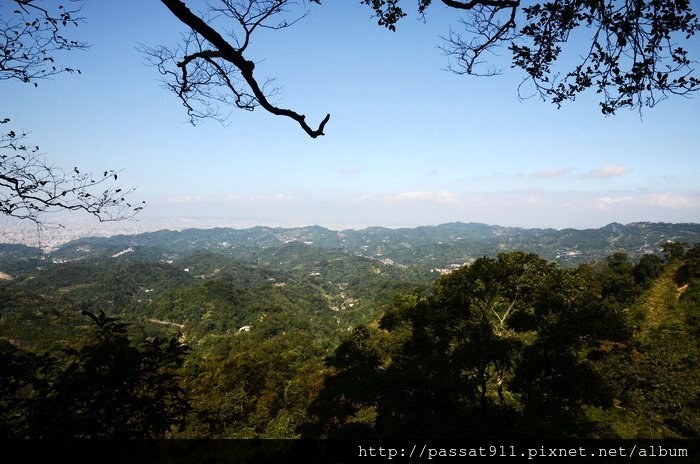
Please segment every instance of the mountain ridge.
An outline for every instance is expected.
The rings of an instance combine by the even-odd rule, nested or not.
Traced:
[[[49,252],[27,246],[0,244],[0,270],[12,275],[36,266],[99,257],[127,259],[137,258],[164,262],[171,261],[196,250],[213,252],[245,261],[260,259],[259,249],[280,249],[288,244],[297,243],[313,248],[321,248],[370,259],[393,266],[416,266],[423,271],[431,270],[440,272],[466,264],[482,256],[494,256],[498,253],[517,250],[535,253],[547,259],[565,265],[574,265],[594,262],[616,252],[625,252],[634,260],[645,254],[662,254],[661,246],[668,241],[684,242],[691,245],[700,241],[700,223],[671,223],[637,222],[622,224],[614,222],[597,229],[566,229],[509,227],[472,222],[452,222],[433,226],[423,226],[412,228],[397,228],[373,227],[336,231],[317,225],[290,228],[259,226],[243,229],[221,227],[205,229],[190,228],[179,231],[166,229],[130,235],[116,235],[109,237],[85,237],[70,241]],[[305,253],[303,246],[295,251]]]

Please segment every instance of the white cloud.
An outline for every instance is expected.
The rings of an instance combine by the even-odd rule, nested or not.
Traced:
[[[214,196],[207,196],[209,197],[187,195],[179,196],[174,196],[167,199],[168,203],[177,204],[202,204],[239,203],[279,202],[289,202],[298,200],[295,196],[281,193],[266,195],[238,195]]]
[[[634,201],[635,197],[631,196],[617,197],[611,197],[605,196],[597,199],[595,203],[596,208],[604,210],[610,209],[618,204],[625,203],[629,203]]]
[[[611,209],[618,205],[633,205],[652,206],[667,209],[689,209],[700,205],[700,199],[695,195],[668,193],[655,193],[657,194],[635,195],[630,195],[614,197],[606,196],[598,198],[595,203],[596,208],[604,210]]]
[[[459,198],[458,194],[446,191],[431,192],[423,191],[412,191],[408,192],[402,193],[389,198],[390,202],[422,201],[446,204],[456,204]]]
[[[296,197],[292,195],[291,195],[279,193],[272,195],[268,197],[259,197],[263,200],[269,200],[277,202],[282,202],[295,201]]]
[[[561,169],[554,169],[548,170],[538,171],[532,174],[532,176],[537,178],[544,179],[550,179],[567,177],[571,175],[571,168],[563,168]]]
[[[185,195],[183,196],[174,196],[167,199],[168,203],[181,204],[185,204],[198,203],[206,201],[206,198],[198,196]]]
[[[350,199],[349,202],[352,203],[366,202],[367,201],[372,200],[376,197],[369,195],[364,194],[366,195],[361,195]]]
[[[291,195],[280,193],[275,194],[267,195],[229,195],[223,198],[223,202],[234,203],[247,203],[270,202],[289,202],[297,200],[293,195]]]
[[[364,168],[358,167],[354,167],[350,168],[346,168],[340,169],[338,171],[341,175],[352,178],[358,177],[364,170]]]
[[[580,177],[584,178],[595,179],[600,179],[618,177],[622,176],[630,172],[632,170],[624,166],[614,165],[606,165],[590,171]]]
[[[661,194],[647,195],[644,199],[645,204],[673,209],[682,209],[691,208],[700,205],[699,199],[695,196],[679,194],[663,193]]]

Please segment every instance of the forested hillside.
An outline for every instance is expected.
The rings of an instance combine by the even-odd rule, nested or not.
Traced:
[[[332,250],[379,261],[396,266],[413,266],[422,270],[453,269],[482,256],[492,256],[503,251],[523,251],[535,253],[546,259],[568,266],[595,261],[615,252],[625,252],[634,260],[645,254],[660,254],[663,243],[672,242],[696,243],[700,238],[700,225],[692,223],[680,224],[639,222],[625,225],[613,223],[598,229],[530,229],[496,226],[474,223],[452,223],[433,226],[392,229],[380,227],[336,231],[317,226],[294,228],[255,227],[248,229],[215,228],[209,229],[164,230],[134,235],[82,238],[62,245],[44,254],[40,249],[20,245],[0,244],[0,270],[11,273],[25,271],[37,265],[36,260],[44,261],[41,265],[101,257],[118,257],[132,253],[142,260],[169,261],[188,254],[205,251],[263,264],[280,263],[285,253],[291,255],[300,250],[292,247],[305,245],[308,253],[320,253],[317,249]],[[276,255],[275,250],[285,245],[292,246]]]
[[[453,224],[412,230],[372,229],[338,233],[321,228],[188,231],[81,240],[47,254],[26,247],[4,244],[0,250],[0,269],[7,277],[0,281],[0,434],[17,437],[205,437],[209,438],[376,437],[698,437],[700,433],[699,384],[700,248],[695,225],[639,224],[589,231],[499,230],[524,250],[512,252],[491,226]],[[569,242],[592,260],[579,264],[529,252],[538,237],[551,250]],[[451,252],[461,253],[466,265],[449,267]],[[443,249],[440,272],[427,252]],[[469,239],[468,230],[484,239]]]

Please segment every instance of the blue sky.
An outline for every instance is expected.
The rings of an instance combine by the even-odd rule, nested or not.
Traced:
[[[598,227],[613,221],[700,221],[699,99],[670,99],[643,113],[623,111],[611,118],[601,115],[594,95],[583,96],[559,109],[535,98],[519,101],[516,88],[523,75],[509,69],[496,78],[460,77],[445,71],[446,59],[435,46],[455,22],[454,14],[435,4],[424,25],[414,15],[406,17],[395,34],[376,26],[368,8],[354,1],[328,1],[289,30],[262,32],[248,52],[260,76],[275,77],[281,90],[276,102],[306,115],[314,124],[331,112],[325,136],[311,140],[293,121],[261,112],[234,111],[226,125],[204,120],[193,128],[177,98],[162,88],[156,70],[145,65],[136,45],[175,44],[183,28],[158,1],[86,2],[82,12],[87,20],[74,34],[91,44],[90,50],[63,55],[63,62],[81,69],[82,75],[58,76],[35,87],[5,81],[0,88],[3,115],[11,116],[14,129],[31,131],[31,139],[55,165],[93,170],[119,169],[125,186],[139,186],[133,198],[149,203],[139,219],[144,223],[201,224],[327,225],[332,227],[409,226],[459,221],[531,227]],[[194,9],[203,2],[187,1]]]

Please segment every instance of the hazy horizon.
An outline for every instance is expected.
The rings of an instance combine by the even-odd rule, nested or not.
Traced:
[[[64,223],[52,223],[44,224],[38,229],[38,234],[66,234],[78,229],[83,237],[91,228],[98,235],[112,235],[151,232],[163,230],[181,231],[189,229],[200,230],[206,230],[218,228],[228,228],[238,230],[243,230],[261,227],[266,228],[297,229],[313,227],[320,227],[333,231],[341,232],[345,230],[351,230],[360,231],[371,228],[400,229],[412,229],[424,227],[436,227],[452,224],[475,224],[496,227],[526,229],[550,229],[559,231],[568,229],[581,230],[596,230],[612,224],[620,224],[625,225],[645,223],[652,224],[658,223],[675,224],[699,224],[695,221],[650,221],[646,220],[626,221],[614,221],[583,227],[566,226],[562,227],[534,226],[526,226],[515,224],[492,223],[469,219],[429,223],[403,224],[372,224],[317,223],[262,221],[231,221],[224,218],[163,218],[145,221],[137,220],[128,220],[109,222],[101,222],[88,217],[81,221],[72,220]],[[36,232],[38,227],[34,223],[5,218],[1,218],[0,223],[0,244],[4,235],[10,232],[23,231],[30,234]]]

